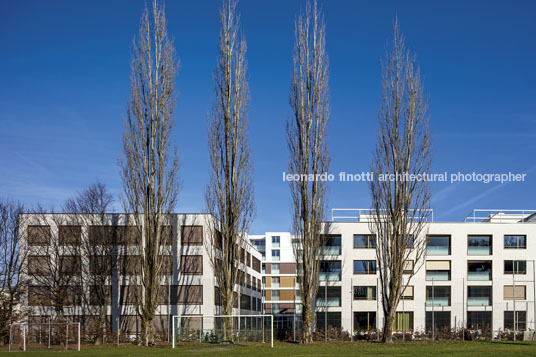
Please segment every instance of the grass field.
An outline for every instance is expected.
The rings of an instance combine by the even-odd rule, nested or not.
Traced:
[[[166,347],[145,348],[126,345],[120,347],[110,346],[91,346],[83,345],[80,353],[74,351],[61,353],[49,351],[32,351],[24,353],[18,353],[15,355],[36,356],[44,357],[49,356],[130,356],[135,357],[140,356],[247,356],[251,357],[262,356],[395,356],[469,356],[474,357],[483,356],[487,357],[498,356],[504,357],[517,356],[536,356],[536,343],[532,342],[437,342],[395,343],[391,345],[386,345],[370,342],[334,342],[330,343],[316,343],[312,345],[299,345],[288,343],[276,343],[273,349],[263,345],[183,345],[173,349]],[[8,353],[3,347],[0,351]]]

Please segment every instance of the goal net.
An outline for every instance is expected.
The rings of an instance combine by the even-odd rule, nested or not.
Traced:
[[[53,350],[58,351],[73,350],[80,351],[80,323],[16,323],[9,326],[9,351],[22,351]]]
[[[273,347],[273,315],[205,315],[201,316],[183,315],[175,315],[172,321],[172,347],[175,348],[176,344],[182,342],[192,342],[217,344],[226,343],[268,343]]]

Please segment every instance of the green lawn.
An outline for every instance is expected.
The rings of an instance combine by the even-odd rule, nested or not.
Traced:
[[[469,356],[473,357],[482,356],[488,357],[495,356],[507,357],[514,356],[536,356],[536,343],[532,342],[431,342],[395,343],[390,346],[372,342],[333,342],[331,343],[316,343],[312,345],[299,345],[288,343],[276,343],[273,349],[263,345],[183,345],[173,350],[167,347],[144,348],[126,345],[120,347],[108,346],[97,347],[84,345],[81,352],[73,352],[62,353],[47,351],[35,351],[24,353],[24,355],[45,357],[62,355],[85,356],[218,356],[246,356],[250,357],[263,356],[349,356],[353,355],[358,356]],[[2,347],[1,352],[7,351]]]

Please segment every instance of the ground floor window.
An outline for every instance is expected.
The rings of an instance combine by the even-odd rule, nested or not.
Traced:
[[[432,331],[432,327],[435,327],[435,331],[437,331],[451,328],[450,322],[451,320],[451,311],[426,311],[426,324],[425,326],[426,332],[431,333]]]
[[[377,312],[374,311],[370,312],[354,312],[354,330],[357,331],[366,331],[376,329],[376,313]]]
[[[516,311],[515,314],[516,319],[515,320],[515,329],[514,326],[514,311],[504,311],[504,329],[514,330],[522,330],[520,331],[526,330],[526,311]]]
[[[482,329],[487,330],[491,329],[492,323],[492,312],[488,311],[469,311],[467,314],[467,327],[474,330],[478,329]]]
[[[327,312],[327,326],[333,328],[341,328],[341,312]],[[316,313],[316,324],[317,330],[324,330],[326,325],[326,312],[322,312],[320,311]]]
[[[393,326],[393,331],[408,331],[413,330],[413,323],[414,319],[413,312],[397,312],[395,316],[395,320]]]

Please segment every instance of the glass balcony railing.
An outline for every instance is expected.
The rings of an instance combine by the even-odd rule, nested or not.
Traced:
[[[491,271],[487,272],[486,271],[484,272],[468,272],[468,280],[471,281],[476,281],[491,280],[492,276],[492,275]]]
[[[471,306],[487,306],[491,305],[491,297],[468,297],[468,305]]]
[[[450,279],[450,271],[444,270],[446,271],[426,271],[426,280],[429,281],[433,281],[431,280],[438,281],[449,281]]]
[[[340,255],[341,253],[341,247],[339,246],[326,246],[322,248],[321,253],[323,255]]]
[[[316,306],[321,307],[336,307],[341,306],[341,301],[340,297],[334,297],[330,298],[328,297],[327,299],[323,298],[317,298],[316,301]]]
[[[427,254],[430,255],[450,255],[450,247],[448,246],[428,246],[427,249]]]
[[[434,298],[427,298],[426,302],[426,306],[450,306],[450,299],[447,297],[436,297]]]
[[[319,275],[319,280],[322,281],[340,281],[341,279],[341,273],[339,272],[320,272]]]
[[[491,255],[491,247],[487,246],[469,246],[468,249],[468,254],[471,255]]]

